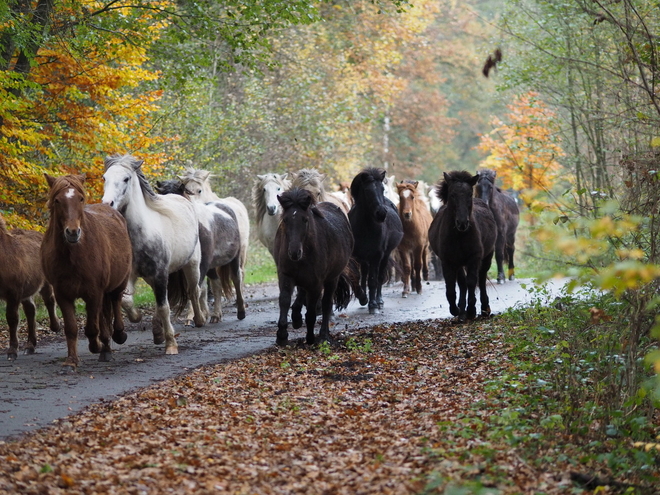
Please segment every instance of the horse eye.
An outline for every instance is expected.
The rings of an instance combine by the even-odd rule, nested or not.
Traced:
[[[124,180],[124,183],[128,183],[130,179],[130,177],[126,177]]]
[[[280,192],[281,190],[280,186],[279,188],[278,186],[277,191]]]

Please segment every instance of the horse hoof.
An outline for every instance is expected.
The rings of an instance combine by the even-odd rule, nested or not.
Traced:
[[[369,301],[367,296],[366,295],[362,297],[359,297],[359,302],[361,306],[363,306],[367,305]]]
[[[276,346],[280,347],[284,347],[288,345],[288,338],[282,338],[284,339],[277,338],[276,341]]]
[[[245,310],[239,310],[237,314],[238,319],[241,320],[245,319],[246,315],[246,314]]]
[[[302,317],[298,318],[292,318],[292,326],[294,329],[298,329],[302,327],[303,323],[303,321]]]
[[[403,292],[402,294],[402,298],[407,298],[409,293],[407,292]]]
[[[13,351],[7,353],[7,357],[8,361],[13,361],[17,359],[17,352],[13,352]]]
[[[97,354],[101,352],[101,346],[99,342],[98,341],[90,340],[88,347],[90,352],[94,354]]]
[[[113,360],[111,351],[104,351],[99,354],[99,362],[110,362]]]
[[[210,319],[210,324],[213,324],[218,323],[222,320],[219,317],[214,315]]]
[[[201,319],[203,320],[196,320],[194,323],[194,327],[199,327],[197,328],[205,326],[206,322],[206,319]],[[189,325],[192,326],[193,326],[193,325]]]
[[[515,281],[516,279],[514,275],[511,275],[509,278],[510,281]]]
[[[168,355],[177,355],[178,353],[178,348],[175,344],[174,346],[167,346],[166,349],[165,354]]]
[[[154,334],[153,338],[154,344],[158,345],[164,343],[165,341],[165,339],[164,334],[160,333],[162,334]]]
[[[121,345],[125,343],[127,339],[127,333],[124,331],[120,332],[116,332],[115,334],[114,332],[112,337],[114,342]]]
[[[64,373],[73,373],[77,371],[77,362],[74,362],[74,360],[68,357],[67,357],[64,362],[63,362],[61,371]]]
[[[499,279],[498,277],[497,283],[498,285],[502,285],[506,282],[502,279]]]
[[[190,319],[186,319],[184,322],[184,327],[191,327],[191,328],[195,326],[194,321]]]
[[[378,307],[369,307],[369,314],[379,314],[380,312]]]
[[[31,355],[35,354],[35,348],[30,346],[24,349],[24,355]]]

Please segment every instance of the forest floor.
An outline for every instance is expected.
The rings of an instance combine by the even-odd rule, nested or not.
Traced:
[[[498,316],[460,325],[446,318],[383,323],[333,331],[331,343],[309,347],[299,338],[286,348],[270,348],[240,359],[205,366],[124,395],[87,406],[80,412],[55,421],[53,425],[0,443],[0,493],[120,493],[137,494],[170,493],[359,494],[363,493],[526,494],[594,493],[593,477],[606,472],[606,465],[591,462],[582,466],[571,461],[574,442],[558,428],[545,443],[511,442],[518,423],[507,392],[499,387],[498,377],[516,372]],[[625,479],[597,488],[597,493],[615,493],[609,490]],[[538,431],[547,433],[548,425],[538,420]]]

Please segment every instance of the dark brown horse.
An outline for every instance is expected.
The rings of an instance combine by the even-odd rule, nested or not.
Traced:
[[[504,263],[508,263],[508,277],[510,281],[515,279],[514,269],[515,238],[519,220],[519,209],[515,200],[495,185],[496,172],[488,169],[478,171],[478,179],[475,190],[475,196],[485,201],[491,210],[498,228],[495,252],[498,274],[497,278],[498,284],[503,284],[506,279],[504,268]]]
[[[56,178],[45,174],[50,189],[48,203],[50,218],[41,248],[41,262],[47,280],[52,284],[57,302],[62,312],[68,352],[64,365],[75,369],[79,362],[77,351],[78,327],[75,312],[75,300],[79,298],[85,302],[87,317],[85,333],[89,341],[89,350],[93,353],[100,353],[99,361],[109,361],[111,357],[110,337],[119,344],[125,343],[126,337],[121,310],[121,300],[131,272],[132,262],[132,250],[125,221],[121,214],[107,205],[100,204],[86,205],[87,196],[83,184],[85,179],[84,175],[69,175]]]
[[[345,215],[339,207],[329,202],[322,202],[317,204],[311,192],[304,189],[294,188],[277,197],[283,208],[282,219],[275,238],[275,255],[280,293],[279,298],[280,315],[278,320],[277,345],[285,345],[288,340],[288,313],[294,288],[298,289],[299,298],[303,293],[306,297],[305,305],[307,309],[305,317],[307,330],[306,339],[308,344],[314,343],[314,327],[316,320],[317,302],[322,295],[322,320],[319,337],[322,342],[329,339],[329,322],[332,310],[333,299],[338,309],[345,308],[350,301],[351,291],[347,266],[353,249],[353,237],[349,223]]]
[[[473,188],[479,178],[461,170],[444,174],[444,181],[439,183],[438,195],[444,204],[436,215],[429,230],[429,239],[431,247],[441,260],[446,286],[446,294],[451,314],[458,317],[460,321],[476,318],[476,287],[478,283],[480,294],[482,315],[489,315],[491,311],[486,287],[488,271],[491,265],[497,234],[497,226],[490,210],[483,200],[473,197]],[[456,283],[458,283],[460,294],[458,304],[456,302]]]
[[[426,202],[423,197],[425,192],[418,189],[419,181],[405,181],[396,185],[399,198],[399,213],[403,228],[403,237],[397,249],[400,257],[402,268],[402,280],[404,285],[402,297],[407,297],[412,287],[418,294],[422,294],[422,278],[428,281],[428,252],[429,248],[428,231],[433,218]]]
[[[4,218],[0,215],[0,299],[6,300],[6,318],[9,329],[9,347],[7,351],[7,356],[9,360],[17,359],[18,349],[18,341],[17,330],[19,322],[19,306],[22,305],[27,321],[28,338],[25,348],[25,354],[34,354],[36,345],[36,310],[33,297],[36,293],[40,293],[47,308],[50,320],[50,329],[57,333],[60,329],[59,321],[55,312],[55,301],[51,285],[45,279],[40,262],[40,248],[43,236],[40,232],[17,229],[7,230]]]

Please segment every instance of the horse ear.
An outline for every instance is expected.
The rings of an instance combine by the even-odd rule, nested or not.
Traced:
[[[415,180],[413,181],[411,181],[410,184],[413,185],[413,186],[416,190],[419,184],[419,181]]]
[[[311,193],[310,193],[303,196],[305,197],[300,198],[299,203],[300,205],[305,211],[309,209],[309,208],[312,203],[313,198]]]
[[[47,173],[44,173],[44,175],[49,186],[50,187],[52,187],[55,182],[56,178],[52,176]]]
[[[266,175],[257,175],[257,178],[260,180],[264,180],[266,177]]]
[[[314,205],[311,209],[311,211],[313,214],[321,219],[325,219],[325,217],[323,213],[315,206]]]
[[[86,180],[86,174],[84,173],[76,176],[78,180],[82,183],[84,183]]]
[[[468,182],[471,186],[475,186],[479,179],[479,175],[477,174],[472,177],[471,178]]]
[[[383,169],[381,169],[379,173],[381,183],[382,182],[383,182],[386,176],[386,171]]]
[[[286,210],[291,207],[292,203],[292,201],[290,197],[282,195],[277,195],[277,198],[279,202],[282,206],[284,210]]]
[[[208,179],[210,175],[210,171],[206,170],[204,170],[200,172],[201,179],[204,181]]]
[[[450,180],[450,179],[449,175],[445,172],[443,172],[443,177],[445,182],[449,182]]]
[[[289,174],[288,173],[284,173],[279,176],[281,180],[286,180]]]

